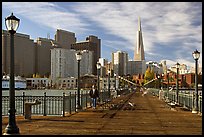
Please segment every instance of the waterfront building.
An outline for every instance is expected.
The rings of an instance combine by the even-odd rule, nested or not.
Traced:
[[[97,71],[96,64],[99,59],[101,56],[101,41],[102,40],[98,39],[98,37],[91,35],[92,36],[88,36],[86,39],[86,41],[82,41],[71,44],[71,49],[80,50],[85,50],[92,51],[93,53],[93,62],[92,66],[93,70],[92,71],[94,75],[97,75]]]
[[[50,78],[26,78],[27,86],[28,89],[43,89],[48,88],[49,84],[48,86],[50,80],[48,79]]]
[[[108,77],[102,77],[104,78],[100,78],[100,89],[103,90],[108,90]],[[116,89],[118,89],[118,88],[119,82],[117,77],[115,82],[115,77],[110,77],[110,90],[115,90],[115,86],[116,84]]]
[[[27,77],[32,76],[32,75],[35,71],[35,51],[34,40],[30,39],[30,36],[25,34],[17,33],[14,36],[14,71],[16,76],[18,75]],[[9,74],[10,64],[10,36],[8,32],[4,30],[2,30],[2,73]]]
[[[59,89],[76,89],[77,87],[77,78],[72,77],[69,77],[65,78],[61,78],[57,79],[56,84],[56,88]]]
[[[111,65],[113,68],[114,73],[117,75],[124,76],[122,75],[127,75],[128,59],[128,53],[122,51],[118,51],[114,53],[112,53],[112,65]]]

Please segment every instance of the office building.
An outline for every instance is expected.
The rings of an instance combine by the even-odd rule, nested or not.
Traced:
[[[94,75],[97,75],[97,71],[96,64],[99,59],[101,56],[101,40],[97,38],[99,37],[94,36],[90,36],[86,38],[86,41],[77,42],[72,44],[71,45],[71,49],[80,50],[84,50],[93,51],[93,60],[92,69],[93,69],[92,71]]]
[[[75,79],[78,75],[78,66],[75,53],[78,51],[71,49],[55,48],[53,49],[51,49],[51,75],[52,83],[56,83],[56,81],[60,78],[75,77]],[[93,53],[92,51],[84,50],[82,54],[82,58],[80,62],[80,76],[82,76],[86,74],[92,74],[92,59]]]
[[[75,43],[76,41],[75,33],[59,29],[57,29],[55,36],[55,40],[59,45],[61,48],[67,49],[71,49],[71,44]]]
[[[128,59],[128,53],[120,51],[116,51],[118,52],[112,53],[112,64],[113,70],[115,74],[120,76],[127,75]]]
[[[17,75],[28,77],[32,76],[33,73],[35,73],[35,51],[34,40],[30,39],[30,36],[25,34],[16,33],[14,36],[14,73],[17,77]],[[9,74],[10,64],[10,36],[8,32],[4,30],[2,30],[2,73],[4,73]]]
[[[50,51],[53,47],[51,41],[54,41],[51,39],[43,38],[39,37],[39,39],[38,37],[35,43],[35,73],[41,75],[39,76],[44,76],[49,77],[51,70],[50,65],[51,67],[51,53]]]

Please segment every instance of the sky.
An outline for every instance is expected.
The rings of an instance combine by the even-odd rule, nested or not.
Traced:
[[[129,56],[129,60],[132,60],[134,55],[134,51],[136,47],[136,36],[138,29],[138,17],[140,17],[144,48],[146,61],[154,61],[159,62],[165,59],[168,67],[173,65],[178,62],[181,64],[185,64],[190,67],[195,67],[195,62],[191,53],[197,49],[201,53],[198,62],[200,68],[202,65],[202,2],[2,2],[2,29],[6,30],[5,23],[5,18],[13,12],[16,17],[20,19],[20,25],[17,32],[29,35],[35,42],[38,37],[46,38],[49,36],[53,40],[57,29],[62,29],[67,31],[74,32],[78,42],[83,41],[90,35],[97,36],[101,41],[101,57],[111,61],[111,52],[122,51],[127,52]]]

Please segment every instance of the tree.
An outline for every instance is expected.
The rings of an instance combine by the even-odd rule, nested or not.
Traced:
[[[148,82],[153,79],[154,79],[154,73],[153,69],[150,69],[150,67],[148,67],[145,73],[144,80],[144,84]],[[150,82],[150,84],[151,84],[151,83]]]

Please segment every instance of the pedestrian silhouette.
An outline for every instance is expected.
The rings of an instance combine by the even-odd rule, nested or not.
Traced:
[[[96,103],[97,99],[99,96],[98,90],[97,90],[95,85],[92,85],[92,89],[90,90],[89,94],[92,100],[92,105],[91,105],[93,108],[94,110],[96,107]]]

